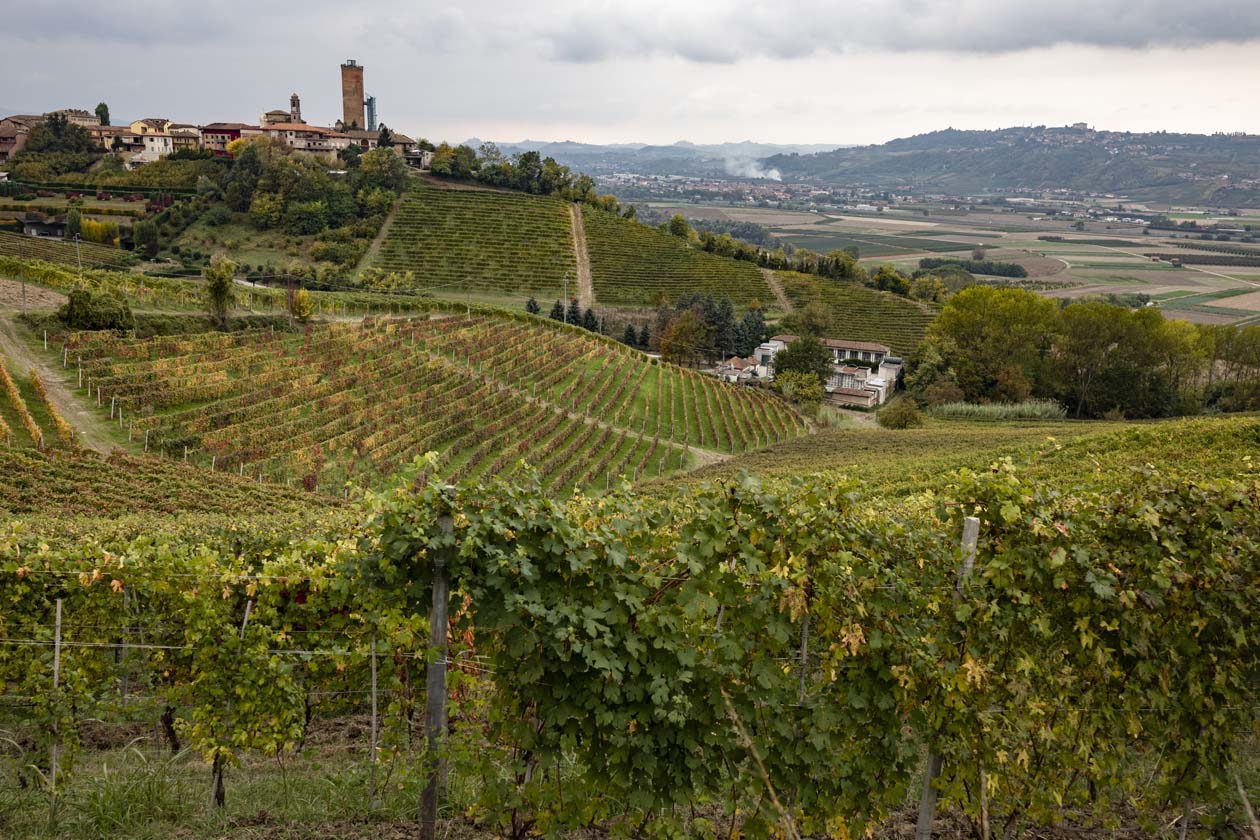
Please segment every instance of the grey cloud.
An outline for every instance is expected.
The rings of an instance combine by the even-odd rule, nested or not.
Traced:
[[[97,42],[133,45],[152,45],[156,43],[194,44],[208,40],[220,40],[235,33],[240,22],[228,14],[189,4],[188,8],[123,0],[114,4],[79,3],[23,4],[6,11],[3,28],[6,36],[38,42],[73,39]]]
[[[1059,0],[1047,3],[1024,0],[957,0],[948,3],[923,0],[849,0],[839,3],[822,0],[797,0],[793,2],[740,4],[653,2],[586,8],[553,25],[543,24],[538,30],[552,57],[563,62],[591,62],[624,57],[671,56],[699,62],[726,63],[750,57],[797,58],[821,52],[883,51],[1000,53],[1067,44],[1126,48],[1179,47],[1260,39],[1260,4],[1252,0],[1202,0],[1191,7],[1178,0]]]

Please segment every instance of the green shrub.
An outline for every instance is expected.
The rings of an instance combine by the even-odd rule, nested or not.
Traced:
[[[885,428],[901,430],[923,426],[923,418],[914,402],[909,399],[899,399],[878,412],[877,419],[880,425]]]
[[[215,206],[203,214],[202,219],[207,226],[218,227],[228,223],[232,221],[232,214],[226,207],[220,206]]]
[[[82,330],[129,330],[134,328],[134,316],[126,301],[100,294],[95,295],[84,289],[70,291],[68,302],[58,310],[58,317],[63,323],[72,328]]]

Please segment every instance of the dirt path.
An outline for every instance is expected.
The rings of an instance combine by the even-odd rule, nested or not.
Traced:
[[[379,230],[356,267],[356,272],[372,265],[378,255],[384,240],[390,230],[398,212],[405,200],[405,196],[399,198],[388,213]]]
[[[70,371],[48,363],[34,353],[21,341],[10,318],[0,317],[0,353],[4,354],[11,369],[24,372],[32,370],[36,371],[45,385],[50,400],[57,410],[80,435],[81,443],[86,447],[106,454],[116,448],[112,440],[103,433],[100,423],[93,413],[82,405],[70,390]]]
[[[761,268],[760,270],[766,282],[777,301],[785,313],[792,313],[794,309],[774,271],[767,268]]]
[[[573,236],[577,270],[577,280],[579,305],[584,309],[590,308],[594,302],[594,293],[590,262],[581,209],[577,203],[570,203],[571,225]]]

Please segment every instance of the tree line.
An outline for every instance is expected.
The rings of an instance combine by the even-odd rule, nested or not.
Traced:
[[[979,403],[1018,402],[1031,398],[1057,399],[1077,418],[1153,418],[1197,413],[1206,410],[1244,411],[1260,409],[1260,327],[1206,326],[1166,318],[1154,307],[1132,310],[1094,300],[1064,306],[1025,290],[975,286],[954,294],[930,328],[906,385],[918,402],[929,406],[962,400]]]
[[[484,143],[476,150],[464,144],[453,146],[443,142],[435,148],[429,170],[435,175],[538,195],[556,195],[567,200],[587,203],[612,212],[621,212],[616,196],[599,194],[593,179],[588,175],[576,173],[549,157],[543,158],[538,151],[528,151],[507,157],[492,143]]]
[[[622,312],[598,313],[592,308],[582,309],[577,299],[570,300],[567,306],[557,298],[548,315],[552,320],[580,326],[590,331],[613,337],[619,336],[623,343],[646,351],[657,349],[666,361],[685,366],[713,363],[734,356],[747,357],[767,338],[768,330],[763,311],[755,306],[737,318],[734,305],[729,298],[717,299],[708,294],[686,294],[672,305],[661,306],[645,321],[641,319],[629,320]],[[532,296],[525,304],[526,312],[541,316],[541,305]]]

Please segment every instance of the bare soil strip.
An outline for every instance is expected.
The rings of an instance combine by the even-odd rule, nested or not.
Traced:
[[[766,282],[780,306],[785,313],[792,313],[794,309],[775,273],[772,269],[762,268],[760,270]]]
[[[594,294],[590,262],[581,209],[577,203],[571,203],[570,207],[577,271],[578,300],[580,306],[584,309],[591,307],[594,302]]]
[[[36,310],[56,309],[66,302],[66,296],[29,283],[25,287],[25,301],[27,309]],[[21,311],[23,303],[22,282],[5,278],[0,278],[0,310]]]

